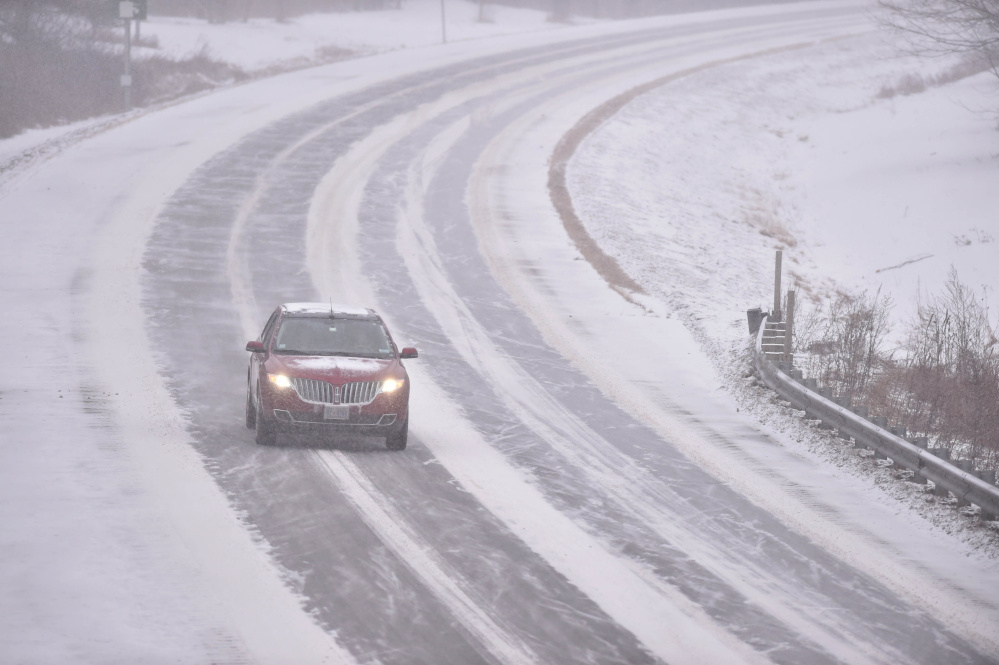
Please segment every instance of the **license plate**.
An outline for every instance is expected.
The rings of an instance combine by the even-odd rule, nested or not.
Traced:
[[[349,417],[349,405],[325,405],[324,410],[324,419],[329,420],[347,420]]]

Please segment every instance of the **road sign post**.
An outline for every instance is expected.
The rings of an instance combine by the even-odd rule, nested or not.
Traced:
[[[126,111],[131,110],[132,106],[132,95],[131,48],[132,38],[131,25],[132,21],[136,20],[136,27],[138,31],[138,21],[147,19],[147,0],[126,0],[115,2],[118,17],[124,21],[124,72],[120,80],[124,96],[124,106]]]

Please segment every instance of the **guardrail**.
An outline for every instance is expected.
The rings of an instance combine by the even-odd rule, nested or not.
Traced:
[[[952,492],[957,499],[981,507],[981,520],[995,520],[999,512],[999,488],[953,465],[810,389],[790,376],[767,357],[763,350],[763,339],[768,316],[763,317],[756,334],[754,361],[758,372],[764,383],[797,408],[803,410],[811,417],[819,419],[827,426],[839,430],[840,436],[852,438],[858,443],[890,459],[896,464],[914,472],[916,478],[933,481],[935,488]]]

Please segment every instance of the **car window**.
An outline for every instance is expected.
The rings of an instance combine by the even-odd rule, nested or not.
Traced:
[[[384,327],[380,321],[365,319],[336,319],[313,317],[285,317],[279,326],[272,351],[278,354],[297,355],[328,355],[375,358],[391,358],[395,355],[394,348]]]
[[[266,344],[268,339],[279,316],[280,310],[276,310],[271,316],[264,328],[258,340]]]

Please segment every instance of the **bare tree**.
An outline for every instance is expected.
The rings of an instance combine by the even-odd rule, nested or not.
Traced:
[[[893,304],[890,297],[882,296],[879,289],[872,297],[866,291],[858,295],[840,294],[826,306],[810,307],[796,306],[794,344],[799,356],[799,365],[809,373],[827,384],[834,385],[839,393],[856,397],[865,393],[870,382],[878,368],[891,362],[891,352],[885,348],[886,337],[890,331],[890,315]]]
[[[909,431],[931,436],[938,446],[952,448],[952,454],[993,466],[999,458],[999,322],[993,322],[987,300],[959,280],[953,267],[942,293],[919,305],[918,315],[910,327],[904,346],[898,350],[899,361],[890,363],[874,377],[867,390],[871,410],[907,427]]]
[[[999,77],[999,0],[879,0],[880,6],[885,10],[882,19],[887,26],[910,37],[910,43],[914,52],[932,55],[957,54],[967,54],[980,59]]]

